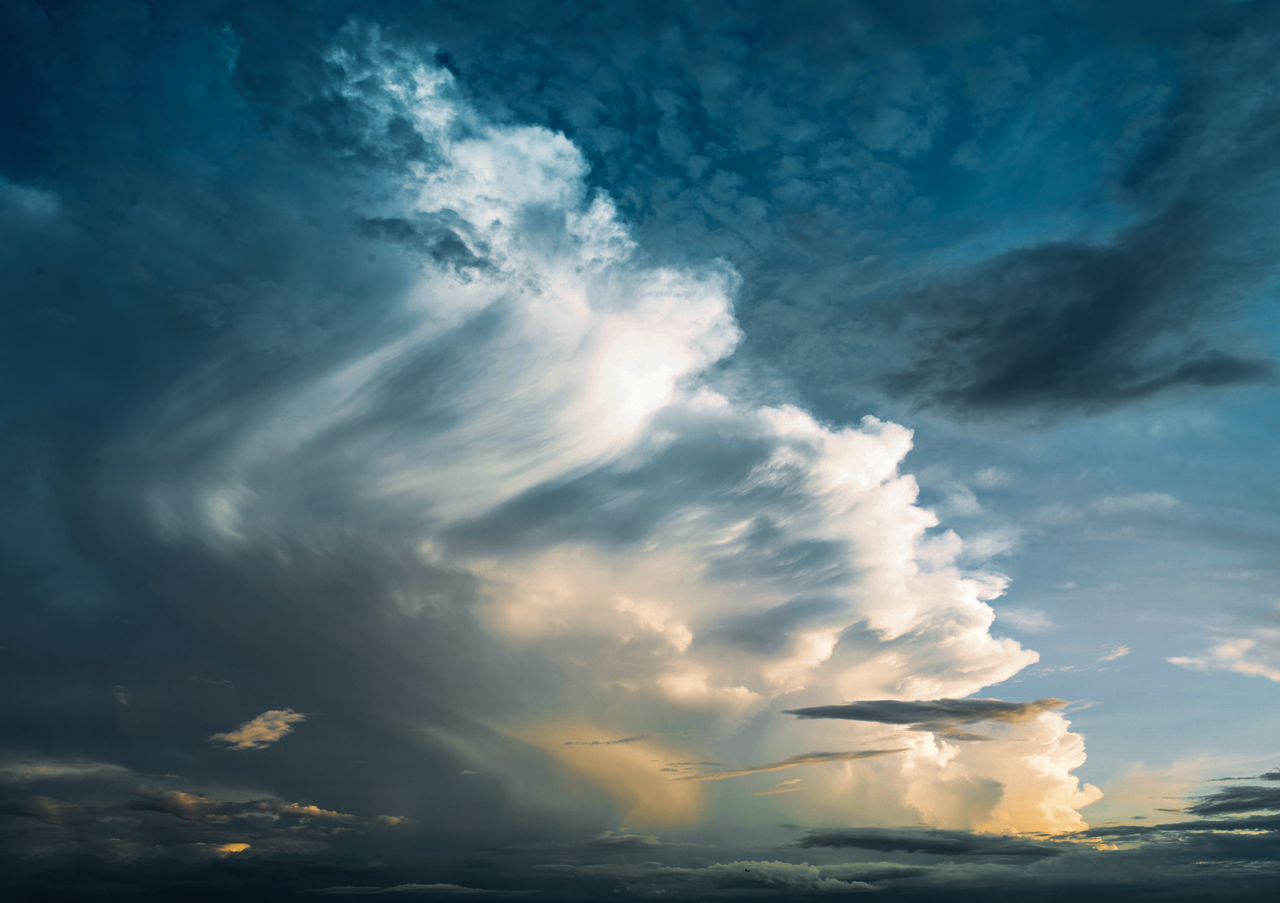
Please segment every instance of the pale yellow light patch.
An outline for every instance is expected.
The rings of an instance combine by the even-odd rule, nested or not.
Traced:
[[[212,846],[213,851],[224,855],[242,852],[249,849],[250,845],[246,843],[228,843],[226,844],[218,844]]]
[[[1131,823],[1136,815],[1150,824],[1184,821],[1194,818],[1181,811],[1190,801],[1186,799],[1200,784],[1206,774],[1213,774],[1223,770],[1220,762],[1203,757],[1176,762],[1163,769],[1149,769],[1140,763],[1133,763],[1122,772],[1104,784],[1105,798],[1089,807],[1085,814],[1090,823],[1097,826],[1115,822]]]
[[[633,827],[692,825],[696,822],[701,808],[701,792],[697,782],[673,782],[669,773],[659,771],[663,763],[690,759],[691,753],[647,740],[611,745],[566,745],[570,741],[583,737],[606,736],[610,733],[586,722],[554,722],[534,725],[512,735],[545,751],[576,773],[613,796],[627,811],[622,821]]]

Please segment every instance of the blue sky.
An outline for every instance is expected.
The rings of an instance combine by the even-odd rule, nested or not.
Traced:
[[[20,3],[5,4],[0,165],[1,669],[0,852],[15,893],[33,899],[360,896],[749,899],[871,892],[905,900],[1058,897],[1260,899],[1276,876],[1280,574],[1276,569],[1277,177],[1277,11],[1270,3],[842,3],[766,4]]]

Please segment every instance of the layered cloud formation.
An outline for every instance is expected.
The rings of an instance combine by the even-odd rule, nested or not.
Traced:
[[[1115,536],[1199,516],[1195,492],[1132,480],[1035,499],[1025,524],[999,523],[988,496],[1040,478],[984,457],[1021,419],[1047,422],[1275,379],[1273,364],[1224,325],[1269,271],[1257,253],[1269,225],[1233,245],[1221,224],[1266,207],[1270,104],[1224,102],[1223,72],[1271,73],[1270,43],[1244,27],[1185,50],[1186,99],[1164,91],[1168,48],[1132,51],[1136,87],[1095,125],[1112,138],[1095,193],[1050,223],[1075,187],[1040,177],[1084,145],[1070,114],[1076,92],[1111,97],[1111,58],[1052,38],[1059,11],[1025,27],[1019,13],[992,31],[965,11],[817,4],[806,14],[674,4],[651,19],[623,9],[551,11],[534,27],[518,3],[483,28],[445,5],[368,12],[317,4],[53,7],[17,2],[2,12],[15,31],[14,132],[0,140],[0,265],[21,304],[6,310],[4,471],[0,476],[6,674],[22,689],[0,699],[13,738],[0,751],[5,868],[48,896],[144,879],[206,895],[362,894],[738,897],[889,891],[928,900],[959,887],[1021,895],[1041,883],[1184,881],[1206,860],[1248,888],[1274,873],[1275,793],[1249,785],[1198,798],[1170,824],[1086,824],[1081,810],[1102,794],[1076,777],[1086,752],[1063,712],[1080,685],[1010,683],[1039,657],[992,626],[1009,579],[992,564],[1052,527],[1080,523]],[[1141,668],[1155,645],[1034,592],[1001,612],[1001,626],[1054,643],[1067,629],[1088,632],[1085,659]],[[1273,628],[1244,626],[1162,668],[1278,677]],[[973,459],[919,471],[903,422],[940,428]],[[1114,211],[1099,227],[1088,204]]]
[[[854,745],[846,763],[876,734],[848,727],[769,722],[769,711],[799,700],[962,697],[1012,676],[1036,655],[988,633],[1002,577],[960,569],[965,543],[915,504],[916,484],[897,469],[911,442],[906,429],[868,417],[855,428],[829,428],[798,408],[752,405],[748,385],[710,381],[710,370],[739,340],[732,312],[733,272],[714,260],[699,270],[654,266],[631,240],[607,197],[585,188],[585,160],[565,137],[542,129],[490,124],[455,98],[450,74],[398,54],[375,37],[351,32],[330,58],[371,142],[400,130],[419,146],[416,159],[355,214],[382,254],[398,255],[417,271],[389,315],[396,328],[304,375],[227,393],[230,358],[168,395],[151,427],[120,445],[116,455],[146,462],[128,481],[155,538],[170,545],[195,543],[237,568],[306,570],[311,559],[366,558],[362,567],[400,574],[403,584],[368,598],[335,599],[416,632],[445,616],[471,620],[491,653],[456,663],[453,679],[480,687],[527,681],[508,661],[539,675],[540,693],[523,695],[518,706],[483,694],[451,703],[509,740],[534,745],[630,806],[629,820],[688,821],[698,809],[696,789],[675,791],[645,757],[822,760],[811,748]],[[1048,707],[1031,705],[999,748],[976,754],[944,742],[951,729],[905,739],[909,755],[881,761],[874,774],[882,802],[862,809],[864,821],[922,819],[949,827],[1047,831],[1083,827],[1076,810],[1098,794],[1079,790],[1068,772],[1083,760],[1079,740]],[[286,710],[267,713],[220,739],[240,749],[265,747],[303,717]],[[828,805],[866,793],[860,764],[813,771]],[[501,773],[502,766],[467,738],[448,739],[476,770]],[[568,743],[578,736],[655,734],[669,737],[590,749]]]

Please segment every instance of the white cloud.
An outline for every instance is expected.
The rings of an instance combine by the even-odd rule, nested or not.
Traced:
[[[1225,670],[1251,676],[1260,676],[1280,683],[1280,628],[1256,628],[1249,636],[1226,640],[1211,647],[1204,655],[1196,657],[1171,657],[1166,660],[1181,667],[1202,671]]]
[[[1021,532],[1017,527],[1008,526],[999,529],[987,531],[969,537],[964,540],[964,553],[968,558],[976,560],[983,560],[1013,551],[1021,540]]]
[[[1126,645],[1119,645],[1107,648],[1103,654],[1099,656],[1098,661],[1113,661],[1130,654],[1130,648]]]
[[[975,473],[971,482],[982,488],[995,488],[1007,485],[1014,478],[1011,473],[998,467],[992,466]]]
[[[1038,633],[1052,630],[1057,626],[1043,610],[1025,607],[1002,607],[997,610],[996,614],[999,621],[1007,623],[1016,629],[1027,632]]]
[[[305,721],[305,715],[288,708],[280,710],[269,710],[242,724],[233,731],[213,734],[209,741],[226,743],[231,749],[240,750],[260,749],[265,748],[293,731],[293,725]]]

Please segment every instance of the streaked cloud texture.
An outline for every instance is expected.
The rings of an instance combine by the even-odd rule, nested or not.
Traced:
[[[0,872],[26,899],[277,899],[386,894],[447,898],[736,900],[869,893],[903,899],[1024,899],[1027,893],[1163,899],[1208,888],[1249,900],[1277,876],[1273,684],[1280,680],[1272,466],[1280,324],[1267,302],[1276,286],[1277,13],[1262,3],[1068,4],[374,4],[13,0],[2,11],[5,89],[0,156],[0,417],[0,674]]]

